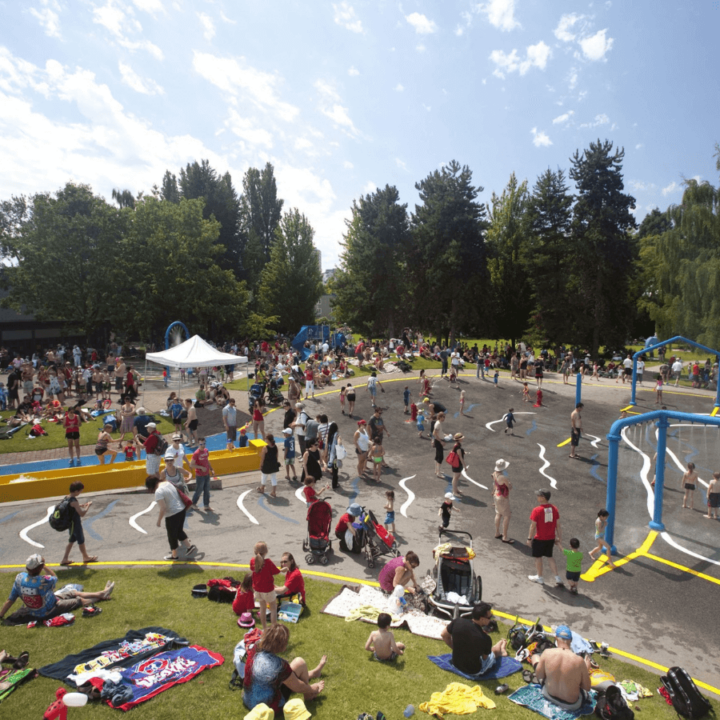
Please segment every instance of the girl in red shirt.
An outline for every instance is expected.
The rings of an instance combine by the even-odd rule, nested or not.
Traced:
[[[80,447],[79,443],[80,431],[80,417],[75,412],[73,408],[69,407],[63,421],[64,428],[70,456],[69,466],[73,467],[73,449],[77,458],[77,464],[80,465]]]
[[[273,576],[279,574],[279,570],[271,560],[267,558],[268,548],[265,542],[257,542],[254,547],[254,556],[249,563],[252,573],[252,585],[255,595],[255,599],[260,603],[259,612],[263,630],[266,630],[266,611],[269,606],[272,626],[277,624],[277,603],[274,585]]]
[[[247,612],[252,612],[255,608],[255,603],[253,591],[253,573],[250,572],[245,574],[232,605],[233,611],[239,616]]]
[[[281,562],[281,571],[286,573],[284,585],[281,587],[276,587],[275,591],[278,597],[289,597],[296,594],[300,595],[302,606],[306,603],[304,579],[291,553],[286,552],[282,555]]]

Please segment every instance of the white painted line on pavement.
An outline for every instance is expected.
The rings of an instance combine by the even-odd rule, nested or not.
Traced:
[[[237,505],[240,510],[245,514],[252,523],[257,525],[261,524],[257,520],[245,507],[243,503],[244,498],[251,492],[255,489],[251,488],[244,492],[238,497],[237,501]]]
[[[406,510],[415,499],[415,495],[412,491],[408,489],[406,483],[417,476],[415,475],[402,479],[399,484],[407,494],[408,498],[405,503],[401,506],[400,511],[404,517],[408,518]]]
[[[136,520],[141,516],[151,511],[157,505],[156,501],[152,501],[150,505],[145,509],[139,512],[132,516],[129,520],[129,524],[135,529],[143,534],[147,534],[147,531],[137,524]]]
[[[537,444],[540,448],[539,456],[541,460],[545,463],[539,470],[540,473],[549,480],[553,489],[557,489],[557,483],[556,479],[548,475],[545,471],[550,466],[550,462],[545,458],[545,448],[542,444],[538,443]]]
[[[483,489],[488,490],[489,488],[482,484],[475,481],[468,476],[466,472],[469,466],[466,466],[462,471],[462,475],[465,479],[479,487]]]
[[[48,508],[46,516],[41,520],[22,529],[19,534],[20,538],[34,547],[44,548],[45,546],[30,539],[27,534],[27,532],[48,522],[50,516],[55,509],[55,505]]]
[[[487,423],[486,428],[493,432],[497,432],[491,428],[491,426],[498,423],[503,422],[505,418],[505,414],[501,419]],[[522,411],[524,412],[514,412],[513,415],[538,414],[534,412],[528,412]]]

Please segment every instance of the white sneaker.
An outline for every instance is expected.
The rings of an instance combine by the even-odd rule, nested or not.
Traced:
[[[540,584],[544,584],[544,579],[542,576],[534,575],[529,575],[528,578],[531,581]]]

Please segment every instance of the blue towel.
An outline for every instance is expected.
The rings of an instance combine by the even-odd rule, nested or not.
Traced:
[[[520,688],[507,697],[508,699],[537,713],[551,720],[574,720],[579,717],[593,714],[596,702],[596,691],[590,691],[591,701],[585,703],[578,711],[567,711],[551,703],[543,696],[541,686],[536,684],[530,684]]]
[[[428,656],[428,659],[442,669],[456,674],[470,680],[486,680],[502,678],[518,672],[522,670],[522,664],[513,658],[507,657],[496,658],[496,662],[492,670],[481,676],[474,676],[465,674],[452,665],[452,653],[436,656]]]

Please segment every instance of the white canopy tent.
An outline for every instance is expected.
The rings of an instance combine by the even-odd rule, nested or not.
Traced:
[[[244,356],[238,356],[217,350],[199,336],[196,335],[182,343],[162,352],[150,353],[146,354],[146,360],[164,366],[175,368],[213,367],[214,366],[244,364],[248,363],[248,358]]]

